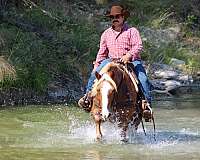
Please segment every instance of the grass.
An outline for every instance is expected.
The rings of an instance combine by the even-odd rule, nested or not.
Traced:
[[[35,24],[38,26],[42,26],[47,31],[55,34],[55,39],[51,41],[39,38],[34,32],[26,32],[14,26],[7,24],[1,22],[0,27],[1,42],[5,43],[1,50],[2,55],[11,62],[15,66],[16,74],[16,78],[15,82],[9,84],[3,77],[5,84],[0,86],[7,86],[19,88],[25,88],[32,89],[38,92],[45,92],[48,86],[48,83],[56,79],[62,75],[64,79],[68,79],[75,80],[79,79],[79,71],[85,75],[81,75],[85,77],[88,75],[83,66],[88,66],[88,61],[92,61],[95,57],[96,51],[97,53],[99,34],[98,36],[97,32],[94,27],[89,24],[85,23],[78,23],[73,21],[73,18],[66,20],[64,17],[63,19],[66,23],[61,24],[45,15],[41,14],[40,10],[37,9],[27,10],[24,12],[20,12],[17,14],[21,14],[21,18],[28,20],[31,24]]]

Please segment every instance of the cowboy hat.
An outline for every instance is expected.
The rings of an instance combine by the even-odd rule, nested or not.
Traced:
[[[130,16],[130,12],[125,9],[124,8],[123,6],[119,5],[113,5],[110,10],[111,11],[107,13],[106,16],[107,17],[114,16],[118,14],[121,14],[126,18]]]

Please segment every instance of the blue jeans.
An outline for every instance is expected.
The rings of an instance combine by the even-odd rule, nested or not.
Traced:
[[[151,102],[151,98],[152,100],[150,92],[151,90],[151,85],[149,81],[144,68],[141,61],[140,60],[136,60],[132,62],[131,62],[134,66],[134,70],[137,77],[138,77],[140,84],[139,82],[139,86],[143,93],[146,99],[150,104]],[[88,83],[86,87],[86,93],[90,91],[91,91],[92,87],[94,83],[95,78],[96,80],[95,74],[96,73],[92,72],[88,81]],[[104,66],[110,62],[111,62],[111,59],[106,59],[101,62],[101,63],[96,69],[97,72],[101,72],[100,71]]]

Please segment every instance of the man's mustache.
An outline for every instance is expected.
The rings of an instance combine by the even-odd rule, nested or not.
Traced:
[[[113,20],[113,24],[115,22],[120,22],[117,20]]]

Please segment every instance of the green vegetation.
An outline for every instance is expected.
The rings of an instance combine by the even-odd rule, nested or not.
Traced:
[[[67,14],[64,4],[56,3],[46,6],[48,12],[44,12],[45,6],[39,3],[35,6],[28,3],[24,6],[18,8],[10,2],[6,9],[4,10],[3,14],[10,19],[0,22],[0,53],[8,63],[13,66],[16,72],[16,79],[11,79],[1,80],[1,89],[10,87],[31,89],[37,92],[46,92],[49,82],[61,78],[76,81],[79,77],[80,72],[83,78],[87,79],[90,64],[95,58],[98,48],[99,40],[101,32],[96,28],[96,23],[103,19],[103,17],[95,17],[92,22],[78,15],[74,18],[74,14]],[[122,0],[135,15],[129,19],[129,23],[138,27],[143,26],[155,29],[164,29],[173,26],[177,24],[181,24],[181,37],[180,42],[171,43],[157,47],[151,42],[144,42],[144,49],[143,58],[151,62],[162,62],[169,63],[170,58],[177,58],[185,61],[190,67],[199,67],[199,53],[198,44],[192,48],[187,42],[194,37],[199,37],[200,33],[199,11],[195,5],[187,1],[158,0],[149,1],[143,0]],[[73,3],[82,11],[81,7],[84,8],[81,3],[75,2],[68,2]],[[83,1],[86,7],[90,2]],[[101,7],[93,5],[94,9]],[[87,12],[85,7],[82,12]],[[16,24],[22,24],[21,26]]]
[[[200,14],[199,5],[198,1],[193,1],[179,0],[175,1],[171,0],[164,1],[164,0],[159,1],[157,0],[139,0],[141,1],[133,0],[122,0],[127,5],[130,10],[133,10],[134,16],[128,20],[130,23],[139,27],[144,26],[150,28],[154,30],[161,30],[165,29],[179,25],[180,30],[179,33],[179,41],[172,42],[164,44],[160,43],[159,47],[154,44],[151,40],[147,41],[144,41],[144,51],[142,55],[144,60],[151,62],[149,63],[155,62],[166,63],[168,64],[172,58],[176,58],[185,61],[187,66],[190,68],[196,68],[198,71],[200,67],[200,52],[199,48],[200,44]]]
[[[27,9],[22,11],[20,10],[14,14],[21,15],[20,18],[27,21],[31,24],[33,24],[42,28],[50,34],[54,34],[54,38],[50,39],[50,40],[42,37],[38,37],[38,33],[26,31],[13,25],[5,23],[0,23],[0,36],[5,43],[2,47],[0,51],[1,55],[3,55],[5,59],[15,67],[17,77],[15,81],[9,82],[9,80],[1,80],[1,88],[7,88],[12,87],[32,89],[38,92],[45,92],[47,88],[48,82],[56,79],[62,75],[64,79],[66,77],[74,80],[78,79],[78,73],[80,70],[79,65],[87,64],[87,62],[94,58],[97,51],[97,47],[99,36],[93,27],[86,23],[77,24],[73,19],[68,17],[62,18],[63,22],[62,24],[47,16],[42,13],[41,10],[35,9]],[[83,61],[83,59],[87,59],[87,61]],[[8,14],[12,14],[9,11]]]

